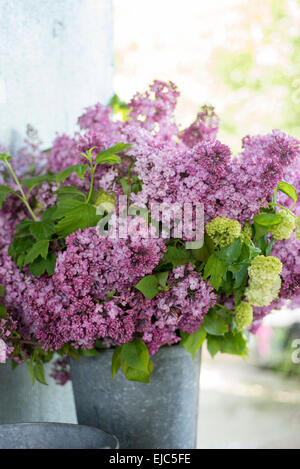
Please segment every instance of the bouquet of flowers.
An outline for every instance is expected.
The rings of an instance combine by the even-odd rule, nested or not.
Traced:
[[[299,157],[299,141],[277,130],[265,136],[244,137],[242,152],[234,158],[229,148],[217,140],[219,121],[212,107],[204,106],[188,129],[180,130],[174,120],[174,111],[179,94],[174,84],[155,81],[144,94],[137,93],[127,105],[115,96],[107,107],[98,104],[88,109],[78,120],[80,130],[72,137],[65,135],[57,136],[50,150],[43,150],[34,131],[30,129],[26,147],[13,157],[1,147],[0,165],[0,363],[11,357],[13,366],[25,362],[33,381],[45,382],[43,363],[51,360],[55,352],[61,356],[54,366],[53,376],[62,384],[67,380],[67,357],[94,356],[105,348],[114,347],[112,366],[113,377],[121,368],[127,379],[149,382],[153,367],[150,357],[162,347],[180,343],[194,356],[205,340],[212,357],[218,352],[246,356],[248,333],[254,332],[264,316],[288,301],[290,309],[300,303],[300,264],[299,260],[300,208],[297,197],[300,184]]]

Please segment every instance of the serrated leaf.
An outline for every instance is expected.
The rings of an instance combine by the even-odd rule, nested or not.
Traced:
[[[210,277],[210,283],[217,291],[221,285],[227,271],[225,263],[219,258],[216,252],[214,252],[209,258],[205,266],[204,270],[203,279],[208,279],[206,278]]]
[[[172,263],[174,268],[186,263],[190,260],[190,252],[183,248],[181,248],[173,246],[168,246],[167,251],[165,254],[163,259],[164,261]]]
[[[60,220],[56,226],[56,231],[59,235],[64,237],[80,229],[96,226],[102,216],[98,215],[94,206],[84,203],[79,202],[79,205],[71,211],[67,212],[63,219]]]
[[[49,275],[53,275],[55,271],[56,263],[56,255],[52,253],[48,253],[48,254],[45,260],[40,256],[31,263],[29,269],[32,274],[37,277],[43,275],[46,271]]]
[[[225,334],[228,330],[228,325],[227,320],[223,317],[218,312],[213,309],[205,316],[203,323],[203,326],[206,332],[211,335],[217,336],[221,336]]]
[[[234,333],[230,330],[222,339],[220,346],[221,350],[222,353],[226,353],[235,355],[244,356],[247,354],[247,343],[242,334],[243,333]]]
[[[37,186],[37,185],[41,184],[45,182],[49,183],[55,181],[55,175],[53,174],[45,174],[43,175],[37,176],[29,178],[24,178],[26,179],[21,180],[22,185],[26,187],[30,190]]]
[[[67,178],[69,178],[74,172],[80,179],[84,180],[86,172],[89,170],[89,165],[85,164],[78,164],[67,168],[56,175],[56,181],[59,185],[59,183],[64,183]]]
[[[155,276],[151,275],[147,275],[139,281],[135,288],[137,288],[146,298],[150,299],[154,298],[159,291],[158,286],[158,280]]]
[[[130,144],[120,143],[118,143],[118,144],[106,150],[100,151],[97,156],[96,159],[96,164],[113,164],[118,163],[118,164],[122,163],[120,157],[116,154],[119,153],[124,152],[127,148],[131,146]]]
[[[34,244],[28,252],[25,259],[25,265],[26,265],[33,262],[34,260],[40,256],[45,259],[47,256],[49,248],[49,244],[50,244],[49,240],[40,240]]]
[[[53,222],[51,221],[43,221],[39,222],[35,222],[31,224],[30,223],[29,230],[32,235],[33,235],[36,240],[49,240],[54,233],[55,233],[55,226]]]
[[[228,246],[223,248],[219,250],[218,256],[221,260],[225,262],[226,265],[229,265],[233,263],[239,259],[241,252],[242,248],[242,244],[240,239],[238,238],[233,241],[231,245]]]
[[[207,335],[207,334],[206,330],[202,327],[200,327],[195,333],[191,334],[186,333],[182,331],[180,331],[180,336],[181,334],[182,339],[181,343],[185,348],[192,356],[194,359],[197,352],[202,345]]]
[[[57,197],[57,204],[61,201],[66,198],[76,199],[82,201],[84,201],[86,196],[85,195],[85,194],[74,186],[62,186],[56,191]]]
[[[68,214],[68,213],[77,208],[82,206],[83,202],[79,200],[72,198],[64,198],[64,199],[58,202],[56,209],[55,215],[56,219],[62,218]]]
[[[283,193],[285,194],[293,200],[297,202],[298,198],[297,192],[293,185],[290,184],[284,181],[282,181],[278,184],[277,189],[279,190]]]
[[[55,206],[51,207],[49,207],[49,208],[45,210],[42,216],[42,221],[47,222],[51,222],[57,220],[57,207]]]

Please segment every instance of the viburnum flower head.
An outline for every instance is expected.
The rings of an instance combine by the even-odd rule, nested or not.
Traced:
[[[245,302],[241,302],[235,309],[235,317],[236,325],[239,331],[241,331],[245,329],[249,326],[250,326],[253,320],[253,309],[251,305],[249,303]]]
[[[235,238],[238,238],[241,234],[241,226],[239,222],[225,217],[220,217],[218,216],[206,225],[206,231],[209,236],[213,241],[215,246],[220,248],[228,246],[233,242]]]
[[[266,257],[261,255],[253,259],[249,268],[248,267],[249,284],[245,291],[245,295],[249,303],[254,306],[268,306],[277,298],[281,285],[280,275],[282,268],[282,263],[278,258],[271,256]]]
[[[270,285],[276,280],[282,269],[282,264],[280,260],[276,257],[272,256],[267,256],[259,255],[254,258],[251,262],[251,264],[248,270],[249,277],[251,281],[259,283],[266,285]]]
[[[300,240],[300,214],[296,219],[295,223],[296,227],[295,236],[297,240]]]
[[[271,232],[274,238],[277,240],[289,239],[296,225],[295,221],[295,217],[291,213],[286,210],[282,210],[278,213],[284,217],[282,221],[278,224],[273,227]]]

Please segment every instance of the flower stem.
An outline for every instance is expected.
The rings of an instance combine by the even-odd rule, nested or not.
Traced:
[[[94,177],[95,167],[93,166],[91,166],[91,183],[89,193],[87,198],[86,203],[89,203],[90,200],[92,195],[94,182]]]
[[[18,179],[10,163],[6,160],[5,159],[5,163],[9,170],[16,184],[20,191],[21,195],[19,197],[23,202],[34,221],[38,221],[38,219],[34,213],[28,202],[28,200]]]

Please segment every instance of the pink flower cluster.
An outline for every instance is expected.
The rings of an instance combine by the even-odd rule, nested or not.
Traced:
[[[134,286],[146,275],[151,274],[162,258],[166,249],[164,240],[133,237],[126,239],[101,239],[93,227],[73,233],[66,239],[66,249],[59,254],[54,275],[36,278],[25,270],[21,273],[7,252],[16,224],[28,216],[18,199],[9,196],[0,213],[0,283],[5,289],[5,304],[12,322],[24,338],[37,340],[46,350],[58,350],[65,344],[90,349],[99,338],[108,346],[124,343],[141,336],[153,354],[163,345],[180,341],[179,329],[191,333],[198,329],[209,309],[217,300],[212,288],[190,264],[176,268],[169,275],[169,288],[161,291],[152,300],[145,298]],[[129,112],[127,121],[113,121],[110,108],[98,104],[87,110],[78,120],[80,130],[72,137],[62,135],[57,137],[50,151],[43,154],[48,171],[57,172],[75,164],[87,162],[81,154],[94,146],[93,155],[120,142],[132,144],[126,153],[134,165],[133,175],[142,181],[141,191],[132,196],[134,202],[143,206],[152,202],[175,203],[193,202],[204,204],[206,222],[217,216],[228,217],[242,222],[249,221],[270,201],[277,183],[284,178],[300,190],[299,159],[299,141],[276,130],[265,136],[245,137],[241,154],[233,158],[228,147],[216,139],[219,122],[212,108],[204,107],[190,126],[182,131],[175,122],[174,111],[179,94],[175,84],[155,81],[145,93],[137,93],[129,103]],[[299,300],[299,241],[294,239],[276,243],[273,253],[283,261],[281,299]],[[122,193],[120,179],[127,174],[128,166],[124,163],[119,166],[99,165],[95,175],[95,190],[103,189],[111,193]],[[37,194],[33,193],[39,204],[45,208],[53,205],[56,199],[55,186],[44,184]],[[37,144],[31,144],[31,150],[18,166],[18,172],[26,175],[32,162],[32,153],[42,155]],[[84,190],[90,185],[73,175],[66,181]],[[61,381],[65,381],[65,363],[61,362],[56,369]],[[3,331],[12,329],[0,323],[0,339],[6,343]],[[258,319],[266,312],[261,308],[255,314]],[[4,354],[4,346],[0,341],[0,361]],[[300,213],[299,202],[295,212]]]

